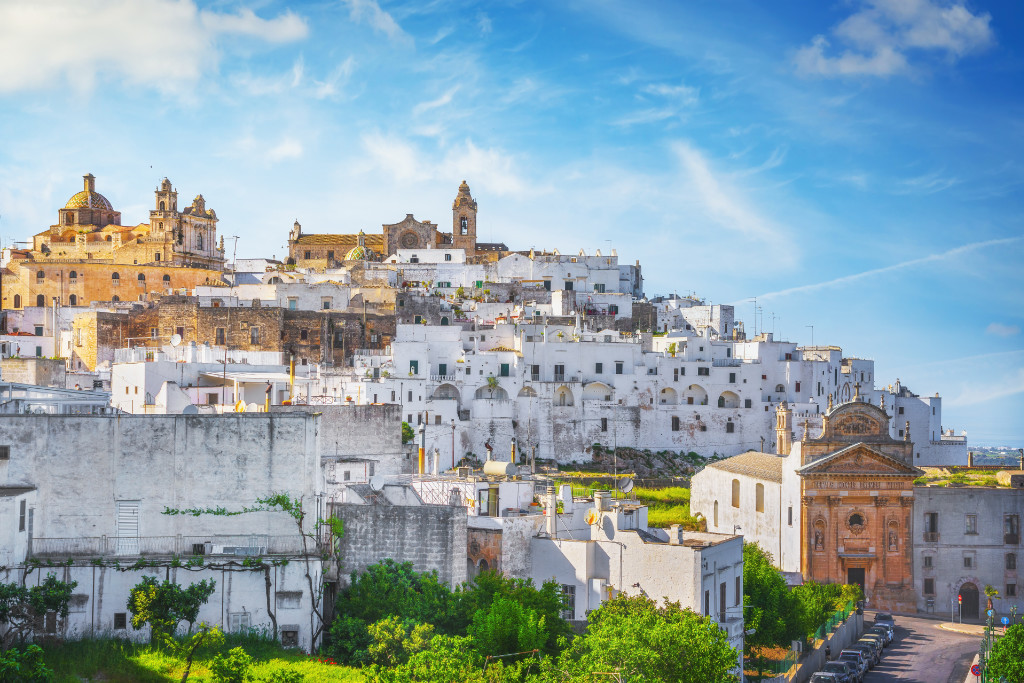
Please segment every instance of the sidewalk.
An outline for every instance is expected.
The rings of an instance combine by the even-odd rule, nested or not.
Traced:
[[[980,636],[984,636],[985,627],[980,625],[957,623],[942,622],[935,625],[940,629],[947,631],[968,635]]]

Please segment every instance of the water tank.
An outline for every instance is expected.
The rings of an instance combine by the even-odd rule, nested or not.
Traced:
[[[484,463],[483,470],[485,475],[492,476],[514,476],[518,473],[518,469],[514,463],[507,461],[489,460]]]

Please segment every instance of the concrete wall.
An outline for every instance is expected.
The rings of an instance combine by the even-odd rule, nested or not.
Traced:
[[[39,504],[35,516],[34,537],[65,538],[115,536],[118,501],[139,501],[139,536],[157,536],[258,533],[276,535],[296,534],[291,518],[281,513],[258,513],[233,517],[183,517],[162,514],[165,507],[223,507],[234,510],[252,504],[257,497],[280,492],[303,497],[308,505],[315,507],[319,462],[315,417],[303,414],[237,414],[221,416],[94,416],[0,415],[0,444],[11,445],[11,460],[0,461],[0,485],[30,485],[38,488]]]
[[[836,659],[841,651],[857,641],[864,634],[863,616],[853,613],[822,641],[816,641],[816,647],[801,660],[794,676],[784,677],[778,680],[804,683],[809,680],[812,674],[820,670],[826,661],[825,652],[826,645],[830,650],[832,660]]]
[[[344,574],[341,578],[341,583],[347,583],[352,573],[361,573],[369,566],[389,558],[399,562],[412,562],[415,570],[420,572],[437,570],[440,580],[454,587],[467,581],[467,521],[466,508],[438,505],[404,506],[334,504],[331,509],[344,523],[345,532],[341,542],[341,554]]]

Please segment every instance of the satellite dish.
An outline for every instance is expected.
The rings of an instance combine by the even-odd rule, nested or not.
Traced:
[[[617,484],[617,488],[624,493],[630,493],[634,487],[634,483],[633,478],[627,477],[620,480]]]
[[[198,408],[194,405],[186,405],[182,410],[182,415],[197,415],[199,412]]]
[[[170,339],[170,344],[173,348],[179,346],[182,342],[182,337],[178,334],[173,334]]]
[[[381,491],[385,484],[385,477],[382,475],[375,475],[369,478],[369,484],[372,490],[377,491]]]

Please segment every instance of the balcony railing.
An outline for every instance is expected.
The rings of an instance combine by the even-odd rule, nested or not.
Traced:
[[[939,532],[927,532],[927,531],[923,533],[923,540],[926,542],[937,542],[939,539]]]
[[[302,540],[297,534],[278,536],[276,535],[251,535],[163,536],[121,537],[110,536],[67,538],[33,538],[31,544],[31,556],[64,558],[78,556],[99,557],[113,555],[133,557],[144,556],[251,556],[295,554],[302,552]]]
[[[733,358],[727,358],[723,359],[713,359],[711,364],[715,367],[739,367],[742,363],[741,359]]]
[[[1015,533],[1004,533],[1004,544],[1009,545],[1019,545],[1020,540],[1019,534]]]
[[[430,379],[432,382],[449,383],[456,381],[456,376],[453,374],[431,374]]]
[[[560,382],[566,381],[565,380],[565,375],[566,374],[562,373],[555,372],[553,376],[553,381]]]

